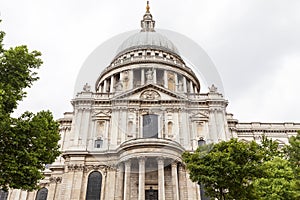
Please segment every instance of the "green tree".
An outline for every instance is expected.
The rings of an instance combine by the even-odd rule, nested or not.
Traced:
[[[261,172],[257,166],[260,165],[263,159],[263,152],[259,150],[260,148],[258,144],[254,142],[247,143],[243,142],[239,142],[235,139],[226,142],[225,141],[215,144],[212,148],[200,147],[193,153],[184,152],[183,159],[186,164],[189,171],[191,179],[199,184],[202,183],[205,187],[205,191],[207,196],[221,200],[230,199],[251,199],[253,192],[253,187],[252,183],[255,177],[261,176]],[[208,153],[207,149],[211,149]]]
[[[283,200],[290,199],[288,200],[298,199],[296,195],[298,194],[296,191],[296,180],[292,169],[288,161],[280,157],[275,156],[274,158],[265,162],[260,166],[263,176],[263,177],[255,179],[253,185],[255,195],[255,199],[264,200]]]
[[[299,183],[299,152],[300,146],[298,133],[297,137],[290,137],[290,144],[285,148],[290,162],[286,160],[278,146],[278,143],[271,140],[264,136],[262,138],[261,144],[258,144],[254,141],[248,143],[244,142],[240,142],[235,139],[218,143],[209,147],[199,147],[194,153],[184,152],[183,159],[186,164],[189,171],[191,179],[195,182],[204,184],[206,195],[220,200],[231,199],[237,199],[241,200],[246,199],[298,199]]]
[[[38,79],[35,70],[41,66],[42,60],[40,59],[41,53],[37,51],[30,52],[25,45],[12,48],[6,50],[3,45],[3,41],[5,33],[0,30],[0,189],[15,188],[27,190],[36,189],[38,181],[43,177],[42,171],[44,170],[45,165],[54,162],[55,158],[60,154],[59,150],[58,142],[60,138],[59,133],[59,124],[53,118],[51,112],[47,111],[42,111],[36,114],[26,112],[18,118],[11,117],[11,115],[17,107],[19,101],[26,97],[25,89],[31,87],[32,83]]]
[[[289,161],[294,173],[296,181],[296,190],[298,191],[299,199],[300,197],[300,131],[298,131],[297,135],[289,138],[289,144],[285,145],[284,150],[287,160]]]

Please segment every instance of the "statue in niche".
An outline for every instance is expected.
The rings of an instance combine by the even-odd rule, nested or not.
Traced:
[[[198,136],[202,134],[202,131],[203,127],[201,122],[197,122],[197,134]]]
[[[125,90],[128,89],[129,79],[129,72],[128,71],[124,71],[123,74],[123,81],[124,85],[123,85]]]
[[[122,91],[123,87],[122,81],[120,80],[116,83],[115,88],[115,90],[118,91]]]
[[[178,85],[178,91],[181,92],[183,91],[183,83],[180,79]]]
[[[131,120],[128,124],[128,134],[131,135],[133,131],[133,123]]]
[[[170,138],[173,134],[173,123],[172,122],[168,122],[168,135]]]
[[[99,137],[103,136],[104,133],[105,123],[104,121],[99,121],[98,124],[97,137]]]
[[[105,87],[105,92],[110,92],[110,82],[107,82],[106,89]]]
[[[174,74],[175,73],[169,72],[168,73],[168,77],[167,75],[168,79],[168,89],[174,91],[175,89],[175,83],[174,79],[175,81]]]
[[[86,92],[90,92],[91,88],[91,87],[87,82],[83,87],[83,91]]]
[[[153,71],[150,69],[148,69],[146,73],[146,76],[147,82],[152,82],[153,80]]]

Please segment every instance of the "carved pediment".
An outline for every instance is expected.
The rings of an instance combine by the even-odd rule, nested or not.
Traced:
[[[209,118],[209,117],[206,113],[202,112],[198,112],[194,114],[192,114],[190,118],[194,121],[205,121],[203,120],[207,121]]]
[[[161,97],[159,93],[156,91],[152,89],[148,89],[148,90],[143,91],[140,96],[140,99],[143,100],[160,100]]]
[[[109,119],[111,115],[111,110],[100,110],[102,111],[97,111],[93,113],[93,118],[102,119]]]
[[[118,100],[123,100],[121,99],[128,100],[132,100],[151,101],[155,101],[162,100],[166,101],[171,100],[184,100],[187,98],[182,95],[178,94],[167,89],[156,85],[150,84],[148,84],[146,85],[136,89],[126,92],[114,97],[113,99]]]

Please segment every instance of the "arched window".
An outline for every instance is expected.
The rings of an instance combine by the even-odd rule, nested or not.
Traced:
[[[102,148],[103,146],[103,141],[100,137],[100,139],[95,140],[94,148]]]
[[[0,200],[7,200],[8,195],[8,191],[5,191],[1,189],[0,192]]]
[[[153,114],[143,115],[143,138],[158,138],[158,116]]]
[[[40,188],[42,189],[38,190],[36,198],[36,200],[47,200],[48,190],[47,188]]]
[[[206,141],[202,138],[201,137],[198,141],[198,146],[202,146],[206,145]]]
[[[89,175],[88,180],[86,196],[86,200],[100,200],[101,196],[102,177],[102,175],[100,174],[102,173],[94,171],[96,172],[93,172]]]

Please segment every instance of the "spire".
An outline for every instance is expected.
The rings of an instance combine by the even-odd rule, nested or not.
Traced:
[[[152,18],[152,16],[150,12],[149,0],[148,2],[147,0],[146,12],[143,17],[143,20],[141,22],[141,28],[142,28],[141,32],[155,32],[154,28],[155,26],[155,22]]]

